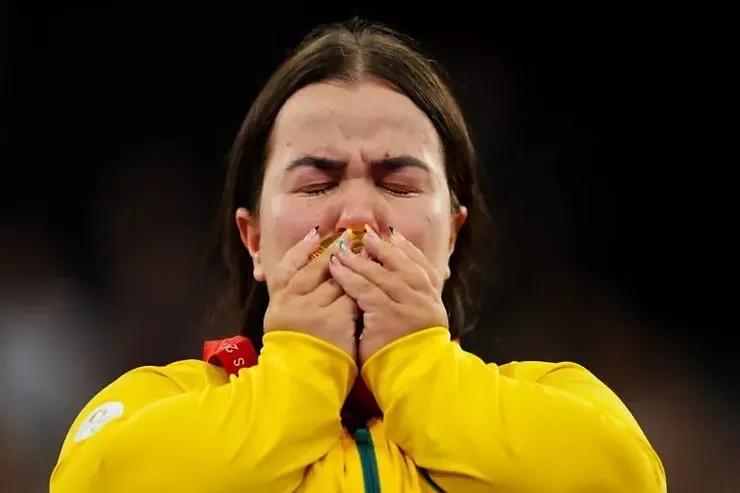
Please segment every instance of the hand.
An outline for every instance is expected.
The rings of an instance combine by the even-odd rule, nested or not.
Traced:
[[[383,241],[367,226],[363,241],[367,255],[360,255],[344,250],[332,257],[330,263],[330,273],[341,287],[357,304],[363,315],[364,326],[359,345],[359,356],[361,365],[380,348],[405,335],[434,326],[448,327],[447,313],[441,298],[443,281],[420,250],[396,231],[390,235],[389,242]],[[370,260],[368,256],[376,258],[380,263]]]
[[[333,344],[356,360],[355,320],[359,317],[359,311],[356,304],[330,275],[328,266],[330,255],[339,251],[339,241],[344,237],[348,243],[347,231],[319,256],[309,263],[309,256],[319,247],[320,241],[317,231],[313,230],[286,253],[278,265],[275,273],[270,276],[267,281],[270,298],[264,319],[264,331],[283,330],[291,330],[313,335]]]

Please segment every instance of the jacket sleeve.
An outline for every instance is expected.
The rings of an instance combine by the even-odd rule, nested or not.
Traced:
[[[435,483],[446,491],[495,491],[501,493],[571,493],[591,491],[656,493],[666,491],[665,475],[661,462],[631,414],[615,394],[584,368],[574,363],[525,362],[505,365],[487,364],[452,341],[446,328],[436,327],[411,334],[393,342],[376,353],[363,365],[362,376],[383,410],[387,436],[409,455],[419,467],[426,469]]]
[[[103,390],[88,403],[72,425],[50,480],[50,493],[160,492],[164,491],[201,492],[287,491],[296,489],[302,479],[303,470],[328,452],[341,435],[340,410],[357,372],[355,362],[338,348],[317,338],[296,332],[276,331],[265,335],[263,348],[256,366],[243,369],[228,380],[221,369],[197,361],[187,361],[163,367],[143,367],[129,372]],[[197,364],[206,366],[198,373],[207,381],[192,386],[195,377],[184,375]]]

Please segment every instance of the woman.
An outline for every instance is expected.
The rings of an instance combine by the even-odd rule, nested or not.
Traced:
[[[460,109],[432,64],[414,49],[410,41],[383,27],[353,22],[317,29],[277,70],[253,104],[233,147],[223,200],[225,258],[232,277],[233,301],[242,336],[206,344],[205,360],[134,369],[104,389],[84,408],[70,429],[51,479],[51,492],[185,491],[202,492],[339,491],[658,492],[667,490],[661,463],[629,411],[609,389],[585,369],[574,363],[519,362],[488,365],[456,343],[468,325],[473,303],[474,239],[486,214],[475,180],[475,154]],[[250,344],[259,344],[259,361]]]

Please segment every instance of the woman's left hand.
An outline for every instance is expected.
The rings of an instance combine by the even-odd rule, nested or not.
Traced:
[[[376,262],[365,256],[352,253],[350,248],[345,248],[330,261],[330,272],[349,297],[353,298],[363,314],[364,327],[359,344],[358,358],[361,365],[380,348],[401,337],[434,326],[448,327],[448,315],[441,298],[443,281],[420,250],[397,231],[391,233],[387,241],[382,241],[373,229],[367,226],[363,241],[366,253],[381,262]]]

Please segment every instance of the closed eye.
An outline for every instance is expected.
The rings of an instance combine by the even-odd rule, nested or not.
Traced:
[[[300,192],[305,195],[312,196],[317,196],[322,195],[328,192],[337,186],[337,183],[325,183],[323,184],[313,185],[302,190]]]
[[[302,194],[308,196],[319,196],[327,193],[338,186],[338,183],[323,183],[309,186],[299,191]],[[407,197],[417,193],[417,190],[402,185],[394,184],[384,184],[379,187],[384,191],[394,196],[403,197]]]
[[[388,193],[395,196],[404,197],[410,196],[417,191],[404,186],[393,184],[386,184],[380,186]]]

